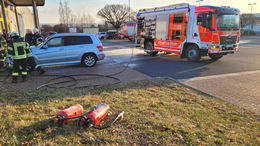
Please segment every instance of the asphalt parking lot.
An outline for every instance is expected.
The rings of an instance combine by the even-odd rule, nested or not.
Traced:
[[[152,77],[170,77],[182,83],[222,99],[229,102],[250,110],[257,113],[260,113],[260,44],[260,37],[255,36],[253,37],[242,37],[239,52],[225,56],[220,60],[214,62],[205,57],[199,62],[189,62],[185,59],[180,59],[179,55],[171,54],[167,55],[162,53],[155,57],[152,57],[145,54],[142,49],[134,48],[134,45],[126,40],[104,42],[105,49],[105,53],[114,61],[121,64],[127,64],[132,54],[134,55],[129,66],[132,69]]]
[[[111,84],[122,83],[130,82],[140,80],[149,79],[150,77],[140,72],[127,68],[122,64],[117,63],[108,57],[103,60],[98,62],[95,67],[87,68],[80,64],[76,64],[62,65],[56,66],[44,67],[46,73],[42,75],[35,71],[28,74],[27,82],[22,82],[20,77],[17,84],[11,83],[12,79],[8,72],[1,69],[0,72],[0,90],[8,89],[15,90],[26,90],[48,88],[62,88],[66,87],[79,88],[90,86]]]

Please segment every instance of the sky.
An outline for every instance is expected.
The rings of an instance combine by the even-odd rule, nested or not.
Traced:
[[[70,7],[73,13],[77,15],[81,15],[83,13],[88,13],[94,17],[95,19],[96,17],[96,23],[100,23],[103,21],[97,16],[97,12],[107,4],[127,4],[128,6],[129,0],[68,0],[69,4]],[[253,13],[260,13],[260,0],[205,0],[201,2],[201,5],[206,5],[225,6],[229,6],[240,9],[241,13],[250,13],[251,11],[251,6],[247,5],[250,3],[255,3],[257,4],[253,6]],[[42,7],[38,7],[39,18],[41,24],[55,24],[59,23],[59,16],[58,12],[59,4],[60,0],[45,0],[45,6]],[[165,6],[173,4],[184,3],[188,3],[192,5],[198,5],[198,3],[194,0],[130,0],[130,2],[131,8],[137,11],[140,9],[157,7],[161,6]]]

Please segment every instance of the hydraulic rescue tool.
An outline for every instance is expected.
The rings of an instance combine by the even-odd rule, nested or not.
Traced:
[[[91,110],[85,113],[83,113],[83,108],[81,105],[77,104],[77,105],[72,106],[63,110],[58,112],[56,118],[54,118],[54,123],[61,125],[65,124],[71,121],[78,120],[77,125],[79,126],[83,126],[92,127],[98,129],[104,129],[109,127],[118,120],[121,120],[123,117],[124,112],[119,113],[117,117],[112,121],[108,124],[102,127],[96,127],[96,125],[100,123],[109,113],[110,111],[110,107],[106,104],[101,104],[96,106]]]

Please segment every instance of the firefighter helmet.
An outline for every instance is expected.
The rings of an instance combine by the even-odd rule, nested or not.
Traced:
[[[38,33],[40,31],[36,28],[34,28],[33,31],[33,33]]]
[[[18,37],[20,35],[16,32],[12,32],[10,35],[10,37]]]

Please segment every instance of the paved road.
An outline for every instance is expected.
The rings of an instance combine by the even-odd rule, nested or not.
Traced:
[[[205,92],[242,107],[257,113],[260,113],[260,37],[242,37],[239,52],[225,56],[221,60],[213,62],[207,57],[203,57],[200,62],[189,62],[185,59],[181,59],[178,55],[171,54],[167,55],[163,53],[155,57],[147,56],[142,49],[134,48],[134,56],[130,65],[130,68],[143,73],[152,77],[170,77],[179,81],[187,85]],[[131,56],[134,45],[127,41],[113,41],[111,42],[104,42],[105,51],[109,58],[118,63],[127,64]]]
[[[260,70],[260,38],[258,39],[259,45],[249,45],[245,44],[241,45],[240,50],[238,53],[225,56],[219,61],[213,62],[207,57],[203,57],[203,59],[199,62],[189,62],[185,59],[180,59],[179,55],[172,55],[174,54],[167,55],[161,54],[156,57],[152,57],[148,56],[140,49],[135,48],[134,51],[135,56],[131,64],[131,68],[149,75],[153,77],[164,76],[171,77],[175,79],[187,79],[195,77],[207,76],[223,74],[249,71]],[[117,62],[124,63],[128,62],[131,54],[131,49],[134,45],[127,42],[120,41],[118,42],[114,42],[104,43],[107,49],[106,54],[112,58]],[[247,41],[246,39],[242,41]]]

